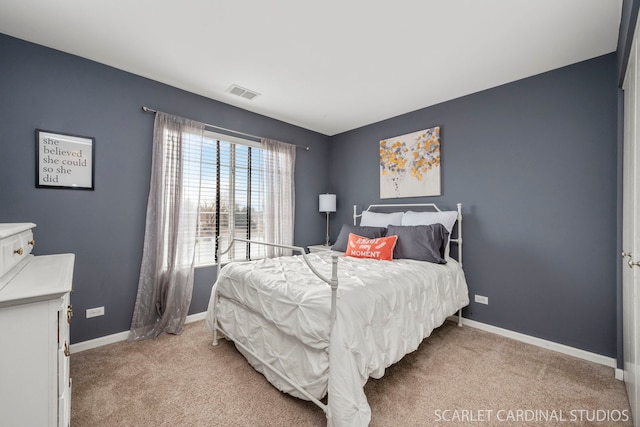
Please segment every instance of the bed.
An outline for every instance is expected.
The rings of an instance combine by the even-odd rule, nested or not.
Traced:
[[[217,345],[218,331],[231,340],[252,366],[279,390],[313,402],[325,411],[329,426],[367,426],[372,418],[363,387],[369,377],[382,378],[386,368],[417,349],[421,342],[449,317],[458,313],[459,326],[461,321],[461,309],[469,303],[467,286],[462,266],[462,211],[459,203],[456,211],[442,211],[434,204],[404,205],[372,205],[359,215],[354,207],[354,226],[343,226],[334,248],[343,250],[344,234],[348,234],[346,252],[323,251],[307,254],[302,247],[286,246],[300,255],[230,263],[218,271],[218,277],[213,287],[205,324],[213,334],[213,344]],[[444,235],[444,240],[438,240],[440,259],[435,262],[406,258],[387,261],[353,256],[352,244],[359,235],[350,231],[371,232],[376,227],[397,233],[365,241],[372,251],[378,242],[394,241],[393,255],[400,250],[400,243],[422,235],[416,231],[433,230]],[[390,213],[373,212],[382,207],[398,210]],[[434,214],[413,211],[417,209],[432,209]],[[424,221],[440,221],[429,226]],[[360,226],[356,225],[357,218],[361,218]],[[218,260],[225,251],[219,250]]]

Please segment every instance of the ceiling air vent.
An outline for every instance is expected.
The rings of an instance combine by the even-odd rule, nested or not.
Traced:
[[[246,99],[251,100],[260,94],[258,93],[250,90],[239,86],[235,84],[232,84],[226,91],[230,93],[241,97]]]

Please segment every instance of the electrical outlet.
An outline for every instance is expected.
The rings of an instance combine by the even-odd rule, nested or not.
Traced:
[[[487,305],[489,304],[487,296],[477,295],[476,293],[475,298],[475,302]]]
[[[100,307],[99,307],[88,309],[86,311],[86,318],[90,318],[104,315],[104,306]]]

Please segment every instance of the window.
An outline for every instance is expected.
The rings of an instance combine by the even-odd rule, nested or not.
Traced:
[[[195,259],[195,266],[209,265],[216,263],[217,235],[222,236],[220,243],[224,251],[233,237],[253,240],[264,241],[264,200],[265,188],[264,184],[265,152],[258,143],[228,136],[206,132],[202,149],[199,218]],[[233,249],[222,257],[221,262],[236,260],[262,258],[266,256],[265,246],[236,242]]]

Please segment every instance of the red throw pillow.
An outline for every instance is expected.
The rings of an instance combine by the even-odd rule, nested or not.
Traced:
[[[382,237],[372,239],[351,233],[349,233],[349,237],[345,254],[345,256],[348,256],[360,258],[369,258],[381,260],[393,260],[393,253],[397,240],[397,236]]]

